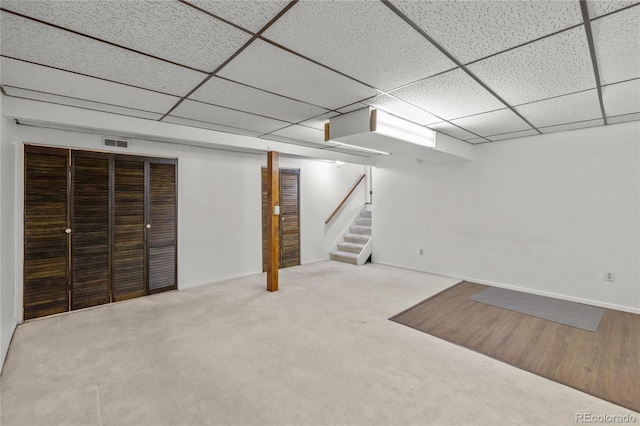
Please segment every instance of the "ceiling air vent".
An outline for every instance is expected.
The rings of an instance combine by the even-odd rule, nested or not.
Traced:
[[[129,149],[130,145],[130,141],[122,139],[119,139],[103,137],[103,146],[108,147],[112,147],[124,149]]]

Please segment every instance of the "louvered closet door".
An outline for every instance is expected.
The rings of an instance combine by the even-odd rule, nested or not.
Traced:
[[[62,312],[68,311],[68,235],[65,231],[68,227],[67,197],[68,189],[69,150],[63,149],[24,146],[25,198],[24,235],[24,319],[30,319]]]
[[[176,266],[177,262],[177,173],[176,160],[148,159],[148,200],[147,225],[148,287],[148,294],[177,288]]]
[[[280,194],[281,216],[280,232],[281,236],[280,241],[281,267],[283,268],[300,265],[300,239],[299,216],[299,170],[291,170],[285,169],[280,171]]]
[[[145,295],[145,166],[145,158],[132,156],[116,155],[114,159],[114,178],[113,251],[112,284],[113,300],[117,301]]]
[[[110,256],[109,173],[109,154],[96,153],[81,151],[72,151],[72,195],[71,204],[72,208],[71,259],[71,309],[85,308],[110,302],[109,275]]]
[[[300,238],[299,215],[299,169],[280,169],[280,204],[281,208],[280,223],[280,245],[279,256],[280,254],[279,267],[281,268],[293,266],[300,264]],[[267,242],[267,172],[266,168],[262,168],[261,172],[262,214],[262,238],[263,272],[266,272],[267,256],[266,250]]]

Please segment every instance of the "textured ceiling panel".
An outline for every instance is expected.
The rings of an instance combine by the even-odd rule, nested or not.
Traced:
[[[316,105],[331,109],[337,108],[377,94],[375,90],[358,83],[306,60],[261,41],[257,40],[235,58],[221,71],[218,75],[246,84]]]
[[[193,99],[235,109],[292,122],[298,122],[318,115],[328,111],[325,109],[279,96],[226,80],[214,77],[208,81],[189,97]]]
[[[214,1],[208,0],[189,0],[190,3],[213,14],[233,23],[252,32],[257,32],[280,12],[289,2],[280,0],[256,0],[258,1],[246,0],[241,1],[235,0],[218,0]]]
[[[467,139],[466,142],[474,144],[488,142],[488,140],[482,137],[473,137],[475,138]]]
[[[308,127],[298,125],[294,125],[274,132],[270,135],[279,136],[304,141],[326,146],[324,139],[324,131]]]
[[[162,117],[162,114],[155,113],[96,102],[72,98],[45,93],[9,87],[5,87],[6,93],[10,96],[69,106],[124,115],[147,119],[158,120]]]
[[[267,38],[308,57],[375,87],[386,91],[420,79],[455,67],[455,64],[381,2],[345,1],[334,2],[311,1],[298,3],[263,34]]]
[[[539,135],[538,131],[532,130],[524,130],[526,131],[521,131],[492,136],[488,138],[491,142],[506,140],[519,138],[523,137]]]
[[[204,74],[122,49],[10,14],[3,11],[1,34],[2,41],[1,50],[3,55],[34,62],[89,75],[175,95],[183,96],[205,78]]]
[[[392,95],[417,106],[445,119],[453,119],[475,114],[504,108],[506,106],[487,91],[462,70],[458,69],[450,72],[424,80],[393,92]]]
[[[587,0],[587,3],[590,17],[593,18],[604,15],[629,6],[640,3],[639,0],[626,1],[610,0],[605,1],[601,0]]]
[[[324,131],[324,127],[325,123],[328,123],[330,118],[341,115],[335,112],[328,112],[330,113],[323,114],[319,116],[303,121],[299,124],[309,127],[311,127],[315,129]]]
[[[364,103],[360,102],[349,105],[342,108],[339,108],[337,111],[344,114],[345,113],[352,112],[366,107],[368,106]],[[365,101],[362,102],[366,102],[366,99]]]
[[[97,102],[160,113],[166,113],[179,99],[175,97],[106,81],[11,59],[2,58],[0,65],[2,69],[2,84],[27,89]]]
[[[603,102],[604,102],[605,112],[607,116],[615,116],[640,112],[640,79],[607,86],[602,88]]]
[[[609,124],[614,124],[627,122],[634,121],[640,121],[640,113],[633,113],[635,114],[630,114],[607,118],[608,125]]]
[[[400,1],[392,0],[393,3],[446,50],[464,64],[583,22],[578,2],[550,0],[504,1]]]
[[[206,129],[218,131],[228,133],[244,135],[249,136],[259,136],[264,132],[249,131],[249,130],[226,126],[218,125],[201,121],[182,118],[178,117],[168,116],[161,121],[165,122],[193,127]]]
[[[574,130],[584,128],[604,125],[604,121],[601,119],[597,119],[595,120],[589,120],[581,122],[572,123],[554,126],[551,126],[538,129],[543,133],[551,133],[563,131]]]
[[[597,91],[595,89],[578,93],[532,103],[516,107],[517,111],[536,127],[543,127],[594,119],[602,117]]]
[[[621,81],[640,77],[640,5],[591,22],[595,48],[602,84],[609,84]]]
[[[515,105],[596,87],[592,63],[584,28],[583,26],[541,40],[470,65],[469,69],[487,85],[510,104]]]
[[[451,121],[457,125],[481,136],[486,136],[531,129],[528,124],[509,109],[500,110],[459,119]]]
[[[442,121],[442,120],[423,110],[393,97],[388,95],[381,95],[363,102],[363,103],[406,119],[423,125],[435,123]]]
[[[462,140],[470,139],[478,136],[465,130],[455,126],[447,122],[438,123],[427,126],[432,129],[449,135],[453,137]]]
[[[228,109],[189,100],[185,100],[171,113],[173,116],[207,122],[224,126],[241,128],[257,132],[268,133],[287,126],[288,123]]]
[[[184,4],[178,2],[156,1],[3,1],[3,7],[42,20],[139,51],[211,73],[216,68],[251,38],[249,34]]]

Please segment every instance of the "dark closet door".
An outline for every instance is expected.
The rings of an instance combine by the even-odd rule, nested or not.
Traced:
[[[148,191],[146,235],[147,240],[148,294],[177,288],[177,194],[176,190],[177,178],[177,160],[165,159],[148,159]]]
[[[280,189],[281,223],[280,230],[281,236],[280,241],[281,267],[283,268],[300,265],[300,238],[299,215],[299,170],[292,170],[284,169],[280,171]]]
[[[283,268],[298,265],[300,264],[300,237],[299,214],[299,169],[280,169],[280,204],[281,208],[280,221],[280,234],[279,267]],[[267,169],[262,167],[261,172],[262,212],[262,240],[263,272],[266,271],[267,254],[266,250],[267,204]]]
[[[72,193],[71,204],[72,208],[71,241],[71,309],[85,308],[110,302],[109,276],[110,254],[110,237],[109,154],[78,151],[72,151]]]
[[[112,284],[113,300],[117,301],[146,295],[145,256],[145,158],[132,156],[116,155],[114,159],[114,191],[113,238],[112,252],[113,260],[112,273],[113,279]]]
[[[69,227],[67,204],[69,164],[69,150],[61,149],[24,146],[25,162],[25,181],[24,254],[24,319],[30,319],[67,311],[69,306],[68,299],[68,259],[69,235],[65,232]]]

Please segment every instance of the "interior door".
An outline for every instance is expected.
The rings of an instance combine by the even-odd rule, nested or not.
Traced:
[[[148,174],[147,172],[148,182],[147,222],[145,226],[147,243],[148,286],[147,293],[149,294],[177,288],[177,194],[176,190],[177,184],[177,161],[170,159],[154,159],[147,160]]]
[[[112,279],[113,300],[117,301],[142,296],[146,294],[145,248],[145,157],[115,155],[113,165],[113,185],[114,191],[112,249],[113,264],[112,269]]]
[[[111,243],[110,226],[109,154],[74,150],[72,154],[71,243],[71,309],[79,309],[111,302],[109,283],[110,279],[110,247]]]
[[[299,213],[299,169],[280,169],[280,227],[280,251],[279,268],[283,268],[298,265],[300,264],[300,236]],[[263,272],[266,271],[267,258],[266,243],[267,203],[267,169],[262,167],[261,174],[262,200],[262,238]]]
[[[69,307],[68,297],[69,243],[69,235],[65,232],[69,227],[67,203],[69,164],[69,150],[64,149],[36,147],[25,145],[24,150],[24,186],[25,190],[24,241],[24,319],[30,319],[67,311]]]
[[[280,238],[281,268],[295,266],[300,264],[300,237],[299,214],[299,170],[282,169],[280,172],[280,211],[281,215]]]

